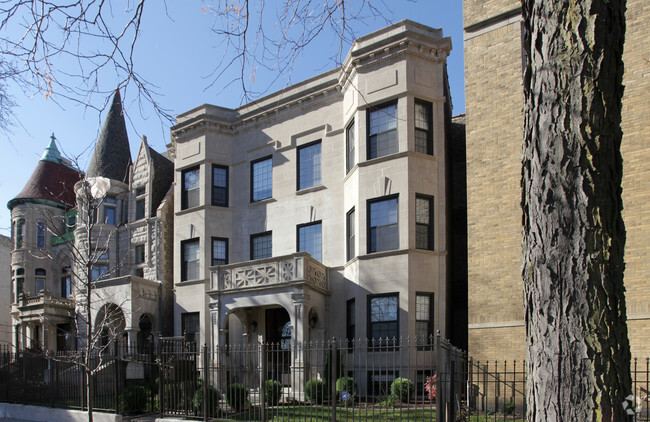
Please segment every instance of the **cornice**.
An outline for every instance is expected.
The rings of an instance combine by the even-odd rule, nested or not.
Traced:
[[[356,73],[399,59],[407,55],[435,63],[444,63],[451,50],[451,39],[425,35],[417,31],[421,25],[406,21],[361,38],[350,51],[341,67],[314,77],[233,110],[214,106],[205,105],[188,111],[185,115],[202,112],[171,127],[172,149],[176,142],[181,142],[199,130],[228,135],[233,135],[245,130],[268,124],[279,119],[289,118],[293,115],[316,107],[324,102],[339,99],[343,91],[348,89]],[[379,32],[394,29],[402,25],[405,30],[383,38]],[[378,38],[374,43],[363,45],[374,37]],[[207,109],[211,109],[219,115],[209,113]],[[278,98],[284,93],[289,94],[284,98]]]

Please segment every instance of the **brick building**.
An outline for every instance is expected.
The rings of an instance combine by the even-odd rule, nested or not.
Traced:
[[[523,136],[522,39],[521,4],[516,0],[465,0],[464,5],[464,49],[465,53],[468,213],[468,286],[469,351],[474,358],[485,360],[523,360],[526,354],[521,271],[521,148]],[[650,63],[648,56],[650,9],[644,0],[629,0],[627,4],[627,30],[623,60],[625,64],[622,126],[624,134],[622,143],[624,219],[627,231],[625,280],[630,342],[633,356],[642,357],[650,355],[649,333],[650,303],[648,292],[650,285],[650,224],[650,209],[645,205],[650,197],[650,153],[646,134],[648,127],[647,111],[650,105]]]

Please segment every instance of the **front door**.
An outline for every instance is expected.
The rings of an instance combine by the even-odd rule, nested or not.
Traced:
[[[266,325],[267,361],[267,378],[279,381],[284,385],[288,385],[290,381],[290,365],[292,341],[291,340],[292,330],[289,313],[283,308],[266,309]]]

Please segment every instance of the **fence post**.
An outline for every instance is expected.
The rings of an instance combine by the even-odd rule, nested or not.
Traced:
[[[118,358],[119,352],[117,339],[114,345],[114,355],[113,359],[114,371],[114,383],[113,387],[114,391],[114,400],[115,412],[119,414],[120,411],[119,406],[119,394],[118,396],[119,388],[119,365],[120,363]]]
[[[337,402],[336,391],[336,378],[337,370],[339,363],[337,358],[336,347],[336,342],[335,338],[332,338],[331,343],[331,350],[330,352],[332,357],[330,360],[331,364],[329,366],[329,374],[330,386],[328,386],[330,391],[331,409],[331,420],[334,422],[337,420],[336,415],[336,406]]]
[[[160,336],[158,346],[158,384],[159,407],[160,418],[163,419],[164,409],[164,400],[165,396],[164,385],[164,376],[165,372],[164,367],[164,350],[162,340]]]
[[[55,401],[56,387],[54,383],[55,382],[54,377],[56,373],[55,369],[53,367],[53,362],[56,362],[52,360],[51,356],[48,356],[49,381],[50,383],[50,407],[54,407]]]
[[[266,364],[267,366],[267,344],[263,342],[260,347],[261,347],[260,366],[261,373],[259,377],[260,381],[259,391],[260,409],[260,422],[266,422],[266,399],[265,382],[267,371]]]
[[[203,381],[202,385],[203,395],[203,402],[202,406],[203,412],[203,420],[206,421],[208,420],[208,410],[209,412],[208,403],[209,400],[208,395],[208,368],[209,364],[208,353],[208,349],[207,344],[204,343],[203,350]]]
[[[436,385],[437,392],[436,401],[436,409],[438,418],[442,422],[446,422],[445,402],[444,393],[443,379],[445,375],[444,372],[444,368],[442,362],[442,358],[441,335],[439,330],[437,330],[435,348],[436,346],[436,370],[438,374]]]

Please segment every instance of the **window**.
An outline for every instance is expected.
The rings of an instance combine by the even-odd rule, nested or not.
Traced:
[[[144,278],[144,269],[142,268],[137,268],[133,270],[133,275],[142,278]]]
[[[24,230],[25,220],[23,219],[19,219],[14,222],[15,230],[14,228],[15,244],[15,249],[19,249],[24,247]]]
[[[134,262],[136,265],[139,264],[143,264],[145,261],[145,247],[144,243],[139,245],[135,245],[134,250]]]
[[[352,122],[347,126],[346,131],[346,174],[350,172],[352,168],[356,165],[355,152],[356,142],[355,137],[355,123],[353,119]]]
[[[136,200],[135,203],[135,220],[140,220],[145,218],[146,214],[146,204],[145,189],[144,185],[135,189]]]
[[[228,239],[220,238],[212,238],[212,265],[224,265],[228,263]]]
[[[432,117],[432,107],[431,103],[419,100],[415,100],[415,115],[414,119],[415,133],[415,151],[426,154],[433,155]]]
[[[397,195],[383,199],[368,200],[368,253],[398,249],[399,245],[398,220],[398,200]]]
[[[355,209],[354,207],[346,214],[346,252],[347,260],[353,259],[356,255],[355,244],[355,224],[356,216]]]
[[[36,233],[36,247],[39,248],[44,248],[45,246],[46,230],[46,223],[41,221],[37,222]]]
[[[322,238],[321,221],[313,223],[299,225],[297,229],[298,242],[298,246],[297,250],[307,252],[315,259],[322,262]]]
[[[373,295],[368,296],[368,333],[373,342],[373,346],[380,346],[395,345],[391,340],[399,338],[398,313],[398,293],[389,293],[391,294]]]
[[[299,190],[320,185],[321,183],[321,145],[319,140],[298,148],[298,182],[297,189]]]
[[[272,232],[266,232],[258,234],[251,235],[251,258],[252,260],[272,257]]]
[[[69,298],[72,294],[72,288],[71,275],[67,274],[64,274],[61,278],[61,297],[65,298]]]
[[[182,181],[181,204],[181,209],[186,209],[198,206],[199,204],[200,180],[200,170],[199,166],[194,168],[189,169],[182,171]]]
[[[280,350],[286,351],[291,350],[292,327],[291,321],[286,322],[281,331],[280,340]]]
[[[418,345],[433,345],[433,293],[426,293],[416,292],[416,321],[415,329],[416,341]]]
[[[17,303],[19,298],[24,292],[24,268],[18,268],[16,271],[15,285],[14,288],[15,297],[14,299],[15,303]]]
[[[421,249],[434,250],[433,225],[433,198],[428,196],[416,195],[415,211],[416,233],[416,248]]]
[[[66,222],[66,231],[74,231],[76,224],[77,215],[76,214],[76,210],[71,210],[68,215],[67,213]]]
[[[199,344],[200,340],[200,316],[199,312],[194,312],[190,313],[181,313],[181,326],[182,334],[185,338],[185,341],[194,343]]]
[[[42,292],[45,288],[46,280],[46,270],[41,268],[37,268],[36,270],[35,268],[35,294],[37,295]]]
[[[146,203],[144,198],[142,199],[136,199],[135,208],[135,219],[137,220],[144,219],[145,217],[145,212],[146,214],[145,207]]]
[[[116,200],[113,198],[105,198],[104,203],[104,220],[105,224],[112,225],[116,225],[116,218],[115,220],[116,212]]]
[[[272,158],[271,156],[252,162],[251,165],[251,202],[253,202],[273,197],[272,196]]]
[[[346,334],[349,350],[348,348],[349,353],[353,351],[354,344],[354,340],[356,335],[355,325],[355,298],[348,300],[346,304]]]
[[[228,207],[228,168],[221,166],[213,165],[212,172],[212,205],[226,207]]]
[[[98,281],[103,280],[109,278],[109,268],[108,264],[96,264],[92,265],[91,276],[92,281]]]
[[[372,159],[399,152],[398,151],[397,126],[396,113],[398,104],[394,102],[389,104],[369,109],[368,114],[368,142],[367,151],[368,159]]]
[[[181,281],[194,280],[199,278],[199,266],[200,262],[199,249],[199,239],[192,239],[181,242],[181,255],[182,253],[181,261]]]

